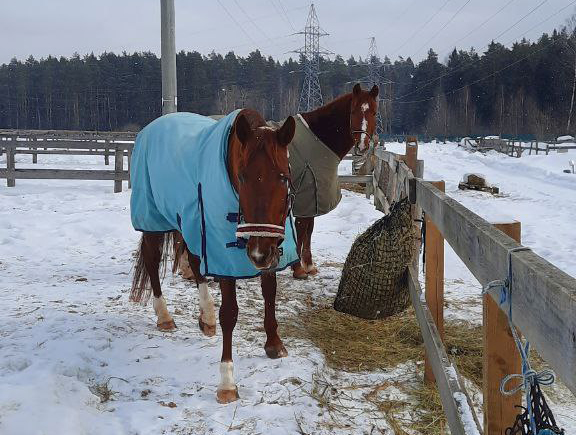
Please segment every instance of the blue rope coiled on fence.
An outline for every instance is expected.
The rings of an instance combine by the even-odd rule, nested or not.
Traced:
[[[500,305],[503,306],[507,301],[508,305],[507,317],[510,329],[522,360],[522,374],[510,374],[503,378],[500,385],[500,392],[504,395],[512,395],[520,391],[524,391],[526,396],[526,403],[530,419],[531,430],[532,434],[537,434],[530,395],[530,388],[536,381],[541,385],[552,385],[556,379],[553,370],[547,369],[537,372],[531,368],[529,361],[530,345],[528,339],[524,345],[512,321],[512,283],[513,279],[512,270],[512,253],[522,251],[530,250],[530,248],[521,246],[509,250],[507,255],[508,261],[508,271],[506,280],[497,280],[489,282],[483,289],[482,293],[487,295],[492,289],[500,288]],[[515,387],[508,389],[506,387],[508,383],[513,380],[520,380],[521,382]]]

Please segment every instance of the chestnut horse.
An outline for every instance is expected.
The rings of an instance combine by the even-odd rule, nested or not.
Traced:
[[[374,133],[376,126],[376,115],[378,108],[378,86],[374,85],[369,92],[362,90],[360,84],[355,84],[352,93],[346,94],[315,110],[300,114],[314,134],[342,160],[345,156],[354,146],[358,146],[359,152],[364,152],[368,149],[370,139]],[[301,262],[293,266],[293,276],[298,279],[305,279],[310,275],[315,275],[318,271],[312,259],[311,248],[311,238],[314,226],[314,217],[300,217],[295,214],[297,235],[297,247]]]
[[[222,171],[227,174],[239,203],[238,216],[243,216],[244,224],[239,217],[237,222],[224,224],[236,227],[238,237],[246,239],[245,252],[254,271],[253,276],[260,275],[263,297],[265,302],[264,325],[267,338],[264,348],[268,358],[286,357],[287,352],[277,332],[277,322],[275,317],[276,275],[280,256],[286,255],[286,243],[280,248],[284,235],[285,225],[290,225],[289,167],[287,147],[294,135],[295,121],[290,116],[278,130],[266,126],[265,120],[255,110],[243,109],[238,114],[229,130],[226,157],[222,159]],[[215,334],[216,328],[214,301],[208,290],[207,280],[200,270],[208,271],[208,262],[205,251],[206,235],[204,231],[197,236],[202,238],[202,252],[190,252],[197,243],[186,237],[186,216],[178,216],[178,224],[162,232],[143,231],[137,257],[130,298],[135,301],[145,301],[153,291],[153,307],[157,316],[157,328],[164,330],[175,329],[175,324],[168,310],[161,291],[159,266],[171,251],[169,245],[175,231],[185,235],[178,251],[180,255],[186,255],[194,274],[199,292],[200,313],[199,324],[203,334],[210,336]],[[226,403],[237,400],[239,396],[233,374],[232,349],[232,336],[238,315],[238,307],[236,297],[236,278],[218,276],[222,299],[219,316],[223,337],[223,345],[220,369],[221,378],[217,391],[217,402]],[[142,182],[135,176],[133,180],[132,220],[136,229],[139,216],[135,217],[134,192],[147,188],[146,184],[164,180],[153,180],[154,172],[150,171]],[[186,185],[187,179],[174,179],[165,189],[180,189],[188,195],[199,187]],[[207,196],[199,201],[203,212],[207,202],[217,200]],[[157,161],[150,160],[144,163],[140,164],[151,166]],[[181,132],[171,126],[173,136]],[[133,166],[144,157],[138,156],[133,162]],[[229,210],[220,210],[224,219]],[[147,213],[150,207],[146,205],[141,214]],[[297,258],[292,241],[293,258]],[[222,251],[223,258],[227,253],[225,247]],[[202,224],[204,229],[204,214],[202,214]],[[247,261],[242,252],[241,259]],[[217,170],[211,166],[208,171]],[[160,201],[167,201],[166,195]],[[176,257],[175,266],[179,263]]]

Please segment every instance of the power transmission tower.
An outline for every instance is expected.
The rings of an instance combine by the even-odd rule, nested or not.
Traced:
[[[295,34],[303,34],[305,39],[305,43],[304,47],[294,51],[302,56],[304,63],[304,79],[298,106],[298,112],[304,112],[313,110],[323,105],[323,100],[319,81],[320,65],[320,56],[332,54],[325,50],[321,49],[319,41],[321,36],[329,35],[320,26],[319,22],[315,9],[314,4],[311,4],[307,22],[304,30]]]
[[[369,86],[377,85],[380,90],[379,95],[382,95],[384,90],[382,86],[383,82],[381,74],[382,72],[382,64],[379,57],[375,37],[371,37],[371,41],[368,56],[368,74],[367,81]],[[379,137],[384,132],[383,123],[380,107],[378,108],[377,115],[376,133]],[[380,103],[384,100],[380,99]]]

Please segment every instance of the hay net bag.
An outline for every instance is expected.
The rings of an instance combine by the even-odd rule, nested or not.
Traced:
[[[390,213],[377,221],[355,240],[345,262],[334,306],[335,310],[366,319],[385,318],[405,310],[409,304],[408,275],[407,269],[412,260],[415,238],[415,233],[410,204],[406,198],[396,203],[391,209]]]

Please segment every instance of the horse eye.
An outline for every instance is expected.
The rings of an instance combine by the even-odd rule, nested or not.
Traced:
[[[244,181],[244,175],[241,173],[238,174],[238,179],[239,183],[244,183],[245,179]]]

